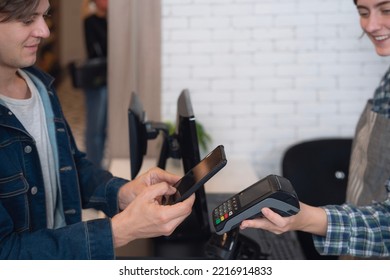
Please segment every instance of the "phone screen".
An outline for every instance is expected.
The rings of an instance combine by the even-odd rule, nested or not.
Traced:
[[[200,162],[195,166],[178,181],[174,186],[177,190],[175,194],[168,199],[168,204],[173,204],[184,200],[196,191],[214,175],[225,166],[227,162],[224,150],[224,147],[221,145],[216,148],[210,153]]]

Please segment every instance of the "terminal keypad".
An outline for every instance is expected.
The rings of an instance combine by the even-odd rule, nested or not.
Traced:
[[[214,224],[217,225],[224,221],[225,221],[235,213],[238,209],[238,204],[237,199],[238,198],[234,197],[225,202],[215,209],[213,214],[214,216]]]

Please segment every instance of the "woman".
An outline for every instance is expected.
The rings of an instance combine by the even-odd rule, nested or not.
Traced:
[[[262,209],[264,218],[242,221],[241,229],[251,227],[265,229],[278,234],[288,231],[297,230],[313,233],[314,243],[320,254],[327,255],[345,255],[357,257],[390,257],[390,121],[390,69],[384,76],[372,99],[368,101],[357,125],[352,152],[346,204],[339,206],[314,207],[301,203],[301,210],[297,215],[286,218],[280,216],[267,208]],[[353,0],[359,13],[361,27],[373,44],[378,55],[383,56],[390,56],[390,1],[376,0]]]

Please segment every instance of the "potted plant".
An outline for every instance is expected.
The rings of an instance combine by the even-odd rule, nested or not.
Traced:
[[[209,149],[209,145],[212,141],[212,139],[209,133],[207,132],[202,124],[198,122],[196,122],[196,126],[198,142],[200,147],[201,152],[206,153],[208,153]],[[167,125],[169,130],[169,135],[171,135],[175,133],[175,126],[170,122],[166,122]]]

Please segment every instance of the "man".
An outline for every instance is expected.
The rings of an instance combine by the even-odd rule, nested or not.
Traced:
[[[190,214],[194,199],[194,195],[182,203],[171,206],[163,206],[159,203],[163,195],[171,195],[176,191],[171,185],[180,178],[158,169],[153,169],[131,182],[113,176],[108,172],[95,168],[77,148],[70,129],[63,115],[59,102],[52,84],[53,80],[50,76],[31,66],[35,63],[39,43],[50,34],[45,19],[48,15],[50,5],[48,0],[0,0],[0,253],[0,259],[111,259],[115,257],[114,249],[136,239],[170,234]],[[93,220],[86,222],[81,222],[81,209],[92,207],[105,212],[109,218]]]
[[[103,160],[106,140],[108,100],[108,89],[106,84],[95,87],[84,87],[86,110],[86,120],[85,143],[87,158],[99,167],[104,167]],[[89,0],[82,4],[85,5],[91,2],[94,3],[95,8],[94,12],[83,19],[84,26],[85,44],[89,60],[90,59],[103,59],[107,58],[108,47],[107,41],[108,33],[107,24],[108,0]]]

